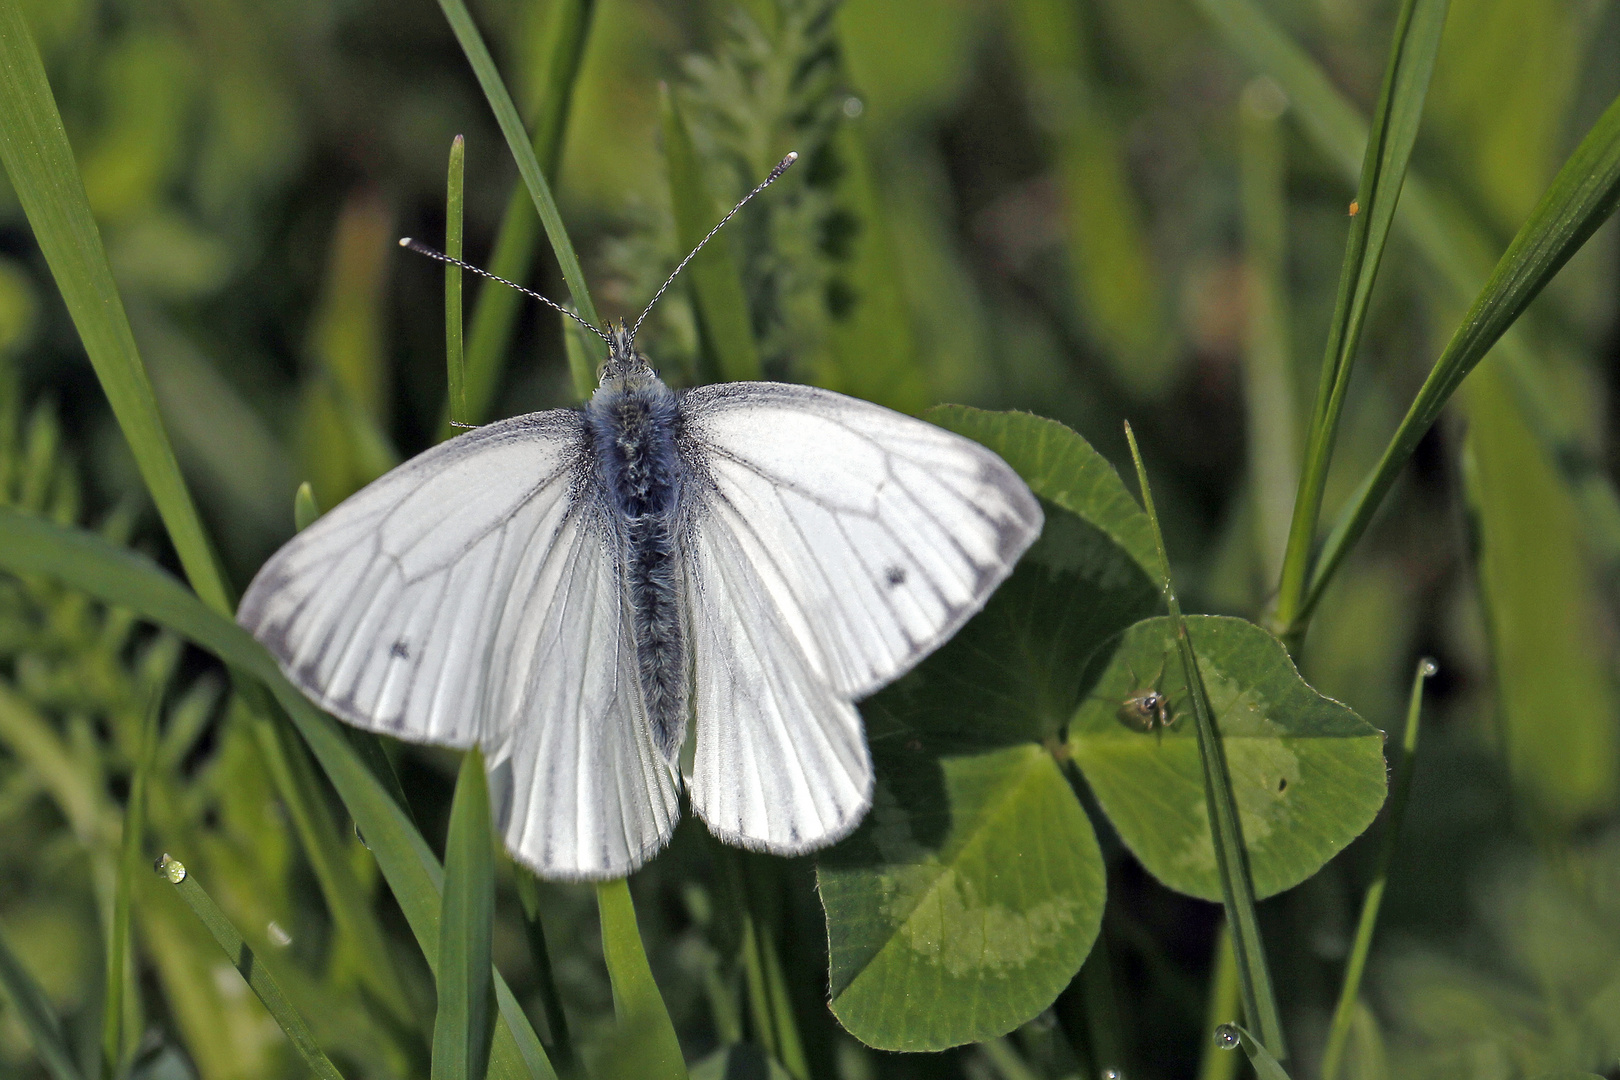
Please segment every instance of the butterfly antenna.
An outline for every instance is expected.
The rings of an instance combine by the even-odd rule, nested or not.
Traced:
[[[461,260],[444,254],[410,237],[402,237],[399,242],[400,246],[417,253],[457,267],[502,284],[541,302],[570,318],[606,342],[612,343],[607,334],[583,319],[575,312],[535,291]]]
[[[698,253],[743,206],[781,176],[798,158],[797,152],[789,152],[771,171],[764,181],[747,194],[724,216],[678,265],[655,294],[631,329],[630,338],[632,343],[637,332],[652,308],[667,290],[679,274]]]

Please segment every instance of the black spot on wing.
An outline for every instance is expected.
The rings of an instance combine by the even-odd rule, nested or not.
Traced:
[[[404,640],[397,640],[390,646],[390,657],[398,659],[410,659],[410,653],[408,643]]]

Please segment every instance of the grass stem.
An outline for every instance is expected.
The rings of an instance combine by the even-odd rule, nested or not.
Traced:
[[[1232,931],[1245,1015],[1259,1030],[1261,1040],[1279,1059],[1286,1056],[1283,1032],[1260,935],[1248,859],[1224,753],[1203,679],[1171,578],[1168,558],[1143,462],[1132,428],[1126,423],[1125,431],[1138,477],[1144,507],[1152,527],[1163,575],[1161,585],[1168,611],[1175,628],[1177,646],[1195,718],[1209,819],[1228,923]]]
[[[1419,662],[1413,678],[1402,743],[1393,763],[1393,780],[1375,875],[1366,894],[1323,1056],[1321,1071],[1322,1080],[1336,1080],[1353,1021],[1360,984],[1369,952],[1412,781],[1419,730],[1424,681],[1438,671],[1433,660],[1426,658]]]
[[[445,316],[448,404],[450,418],[452,426],[468,424],[465,382],[465,361],[463,345],[462,290],[462,271],[458,265],[448,262],[444,264],[445,278]],[[465,145],[463,135],[457,134],[452,143],[448,167],[445,254],[455,260],[463,260]]]

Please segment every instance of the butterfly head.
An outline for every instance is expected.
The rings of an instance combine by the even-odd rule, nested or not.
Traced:
[[[623,380],[642,373],[651,374],[651,369],[645,357],[636,350],[634,344],[634,330],[621,322],[609,327],[605,336],[608,346],[609,354],[599,373],[602,384],[615,380]]]

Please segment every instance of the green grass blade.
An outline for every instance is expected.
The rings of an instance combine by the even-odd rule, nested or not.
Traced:
[[[462,306],[462,272],[459,266],[446,263],[445,268],[445,317],[448,399],[449,416],[452,424],[467,424]],[[459,133],[453,140],[448,167],[445,254],[456,260],[463,260],[465,141]]]
[[[1237,1019],[1240,1006],[1240,991],[1237,967],[1229,926],[1223,920],[1217,936],[1214,961],[1208,992],[1204,1028],[1212,1031]],[[1198,1080],[1234,1080],[1238,1071],[1238,1061],[1217,1042],[1207,1043],[1201,1057]]]
[[[597,891],[604,955],[612,985],[617,1029],[612,1057],[614,1069],[649,1080],[684,1080],[688,1075],[674,1027],[651,973],[637,924],[635,910],[625,878],[598,884]]]
[[[1337,429],[1373,287],[1405,177],[1444,26],[1450,0],[1403,0],[1364,156],[1356,199],[1358,212],[1350,217],[1350,230],[1310,428],[1283,568],[1277,606],[1277,622],[1290,627],[1298,614],[1309,576],[1311,555]]]
[[[231,611],[230,593],[178,467],[141,360],[39,54],[16,0],[0,0],[0,157],[155,504],[187,576],[200,597],[217,612]]]
[[[1272,80],[1263,77],[1252,81],[1242,94],[1239,103],[1241,178],[1248,315],[1244,352],[1244,376],[1250,488],[1257,562],[1267,589],[1281,574],[1298,480],[1298,411],[1289,341],[1286,173],[1280,117],[1286,108],[1287,100]]]
[[[1367,139],[1367,123],[1329,81],[1322,69],[1251,0],[1200,0],[1200,5],[1230,47],[1258,70],[1274,77],[1288,95],[1306,134],[1347,176],[1356,177]],[[1620,493],[1601,467],[1593,467],[1599,458],[1580,436],[1578,424],[1564,411],[1536,360],[1518,333],[1510,329],[1501,339],[1496,350],[1520,408],[1546,456],[1573,491],[1584,519],[1587,540],[1611,572],[1620,572]],[[1459,304],[1470,303],[1489,274],[1490,230],[1471,223],[1457,207],[1445,208],[1416,173],[1410,173],[1406,183],[1398,223],[1439,274]]]
[[[1221,883],[1228,925],[1231,929],[1246,1017],[1258,1026],[1266,1046],[1275,1047],[1278,1057],[1286,1057],[1283,1032],[1256,916],[1253,885],[1222,743],[1214,727],[1213,712],[1170,575],[1168,558],[1142,459],[1129,423],[1124,426],[1137,473],[1144,509],[1152,525],[1161,566],[1166,567],[1161,587],[1171,618],[1176,626],[1177,647],[1194,711],[1212,837]]]
[[[32,1041],[39,1059],[54,1080],[83,1080],[57,1018],[52,1011],[43,991],[0,935],[0,985]]]
[[[513,868],[517,892],[524,914],[525,930],[550,1039],[547,1051],[559,1061],[564,1073],[579,1076],[584,1074],[579,1064],[556,981],[540,913],[540,896],[536,878],[531,869],[516,863]]]
[[[1214,1037],[1218,1047],[1229,1051],[1241,1047],[1247,1055],[1258,1080],[1290,1080],[1289,1076],[1279,1063],[1267,1050],[1264,1044],[1242,1026],[1234,1023],[1221,1025],[1216,1031]]]
[[[585,321],[600,327],[600,320],[589,293],[577,255],[563,225],[560,214],[516,108],[475,25],[462,0],[440,0],[440,6],[476,75],[511,151],[553,248],[576,310]]]
[[[207,893],[180,862],[165,853],[158,862],[156,870],[175,886],[177,892],[213,936],[230,961],[287,1036],[302,1059],[315,1075],[326,1080],[342,1080],[342,1075],[320,1048],[305,1019],[285,996],[278,983]]]
[[[144,870],[141,846],[146,817],[147,790],[157,745],[158,720],[162,704],[161,690],[154,692],[142,724],[140,741],[124,819],[111,931],[109,935],[105,969],[101,1069],[104,1080],[122,1076],[131,1041],[125,1027],[127,1008],[126,989],[133,989],[130,959],[130,897],[134,874]]]
[[[295,494],[293,506],[295,529],[300,532],[318,519],[321,513],[311,485],[308,481],[302,481]]]
[[[1340,1064],[1353,1024],[1361,979],[1370,948],[1411,785],[1419,732],[1424,681],[1438,671],[1434,661],[1426,658],[1419,662],[1413,679],[1401,748],[1394,763],[1388,814],[1385,821],[1376,872],[1366,894],[1322,1060],[1321,1080],[1337,1080]]]
[[[550,6],[539,72],[527,95],[531,121],[533,153],[543,175],[554,176],[561,153],[569,110],[583,57],[595,4],[593,0],[559,0]],[[526,302],[522,295],[493,281],[481,284],[466,339],[467,422],[487,422],[507,353],[507,346],[519,307]],[[486,269],[513,282],[527,278],[541,226],[528,192],[521,183],[511,192]],[[594,386],[594,365],[588,363],[583,369],[571,368],[578,397],[588,397]],[[446,437],[453,432],[446,423],[441,432]]]
[[[282,674],[270,654],[233,621],[212,611],[185,587],[151,561],[87,531],[61,526],[0,506],[0,568],[16,574],[40,574],[58,579],[105,603],[130,609],[143,619],[172,630],[268,687],[296,726],[366,840],[431,969],[437,967],[442,867],[395,797],[355,751],[339,723],[313,706]],[[489,1075],[507,1080],[554,1080],[555,1074],[524,1012],[497,971],[496,993],[503,1024],[496,1032]]]
[[[711,361],[704,376],[729,381],[754,380],[761,378],[761,363],[737,263],[724,235],[707,245],[685,270],[694,298],[705,353]],[[660,99],[662,125],[678,248],[683,252],[694,250],[721,217],[704,182],[701,164],[678,104],[667,86],[662,86]]]
[[[494,997],[491,976],[491,942],[494,906],[494,867],[490,803],[481,750],[474,746],[464,755],[451,807],[447,840],[437,979],[438,1007],[434,1029],[431,1080],[482,1080],[487,1068],[491,1042]]]
[[[1297,618],[1307,620],[1340,562],[1358,540],[1417,445],[1460,384],[1568,260],[1620,204],[1620,101],[1617,97],[1578,146],[1502,256],[1496,268],[1431,371],[1376,466],[1357,489],[1330,532],[1314,570]]]

